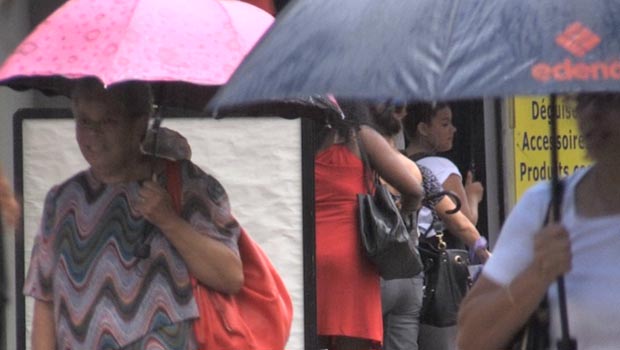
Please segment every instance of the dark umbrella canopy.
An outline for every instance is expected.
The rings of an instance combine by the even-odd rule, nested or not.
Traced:
[[[532,94],[551,94],[555,102],[555,94],[583,91],[620,91],[620,0],[394,0],[386,1],[364,0],[295,0],[288,5],[268,32],[241,64],[228,82],[209,103],[207,109],[213,111],[234,106],[263,103],[275,100],[330,93],[341,98],[354,98],[378,101],[447,100]],[[569,335],[563,278],[558,279],[562,335],[558,347],[564,349],[576,347]],[[552,178],[554,213],[559,214],[558,173],[554,170]],[[557,149],[552,144],[552,164],[557,162]],[[558,132],[551,122],[552,137]]]
[[[275,24],[238,68],[226,87],[219,92],[209,105],[210,109],[221,106],[283,98],[331,93],[337,96],[381,100],[392,98],[398,100],[444,100],[522,94],[542,94],[581,91],[617,90],[620,86],[620,15],[620,0],[489,0],[467,1],[445,0],[391,0],[387,2],[370,0],[297,0],[289,4],[277,19]]]
[[[344,115],[335,101],[328,96],[322,95],[294,98],[290,98],[279,100],[273,100],[257,103],[245,104],[241,106],[234,106],[218,109],[214,114],[216,118],[239,116],[277,116],[288,119],[303,118],[308,118],[328,122],[330,118],[336,118],[345,119]]]
[[[153,94],[155,103],[159,106],[165,106],[175,108],[189,109],[193,111],[200,110],[204,107],[205,102],[210,100],[216,92],[219,86],[214,85],[200,85],[189,82],[177,81],[149,81]],[[77,79],[68,78],[57,75],[49,76],[16,77],[6,81],[0,81],[0,85],[6,85],[15,90],[20,91],[25,91],[31,89],[35,89],[48,96],[61,96],[70,97],[71,91]],[[96,74],[83,76],[96,78]]]

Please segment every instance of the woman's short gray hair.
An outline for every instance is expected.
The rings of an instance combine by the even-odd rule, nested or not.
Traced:
[[[134,118],[145,116],[151,117],[153,110],[153,95],[149,84],[144,82],[132,81],[114,84],[106,88],[103,85],[97,78],[85,78],[77,81],[72,90],[71,99],[76,101],[83,97],[95,94],[104,93],[122,105],[127,114],[127,117]]]

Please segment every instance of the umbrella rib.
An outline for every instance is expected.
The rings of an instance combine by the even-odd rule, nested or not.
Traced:
[[[243,48],[243,44],[239,39],[241,36],[237,29],[237,28],[234,24],[233,18],[232,17],[228,11],[228,9],[223,5],[221,1],[230,1],[228,0],[218,0],[220,1],[215,1],[217,2],[217,6],[219,6],[226,15],[228,19],[228,20],[231,24],[231,29],[232,27],[236,34],[235,39],[238,45],[238,47]],[[252,5],[248,3],[248,5],[253,6],[255,5]]]
[[[440,49],[441,53],[440,57],[448,58],[448,53],[450,49],[450,44],[453,33],[454,24],[456,19],[457,10],[460,6],[461,1],[457,0],[452,7],[451,12],[449,16],[448,28],[447,32],[448,34],[445,41]],[[440,77],[444,76],[447,69],[449,59],[443,59],[439,74]],[[439,79],[435,79],[435,85],[433,94],[438,97],[439,91]]]
[[[131,10],[131,15],[127,16],[127,22],[125,23],[125,27],[120,36],[124,39],[127,35],[129,31],[128,30],[131,26],[131,24],[135,16],[138,7],[141,2],[135,1],[133,6]],[[116,55],[110,55],[109,58],[108,67],[112,67],[115,62]],[[125,46],[126,40],[122,40],[118,39],[119,45],[116,52],[121,52],[121,45]],[[107,86],[116,83],[116,82],[108,84],[108,81],[103,81],[104,87],[109,87]]]

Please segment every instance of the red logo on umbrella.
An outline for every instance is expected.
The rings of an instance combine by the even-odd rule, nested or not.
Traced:
[[[577,81],[616,80],[620,80],[620,60],[617,59],[609,61],[594,61],[588,62],[579,60],[574,62],[571,58],[566,58],[560,62],[540,62],[532,66],[531,71],[531,76],[536,80],[541,82],[556,81],[562,82]],[[565,49],[578,58],[582,58],[593,49],[601,42],[601,38],[595,33],[580,22],[576,21],[567,26],[565,30],[556,37],[555,42],[560,46]]]
[[[571,53],[575,56],[582,57],[599,44],[601,40],[599,36],[593,32],[587,27],[577,21],[571,24],[561,33],[556,38],[556,42],[557,44]]]

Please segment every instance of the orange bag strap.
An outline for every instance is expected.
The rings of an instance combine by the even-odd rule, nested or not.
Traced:
[[[166,161],[166,173],[167,179],[166,188],[171,197],[174,210],[180,215],[182,210],[182,177],[180,163],[177,161]],[[202,293],[208,293],[207,289],[200,287],[196,278],[190,274],[190,278],[195,299],[200,310],[209,307],[204,305],[207,299],[207,296]],[[201,345],[200,349],[204,349],[209,340],[205,326],[199,322],[195,322],[193,325],[194,332],[197,342]]]
[[[166,161],[166,168],[167,182],[166,187],[168,192],[172,198],[173,209],[174,208],[176,212],[180,214],[182,210],[182,199],[181,176],[181,172],[180,165],[178,161]]]

